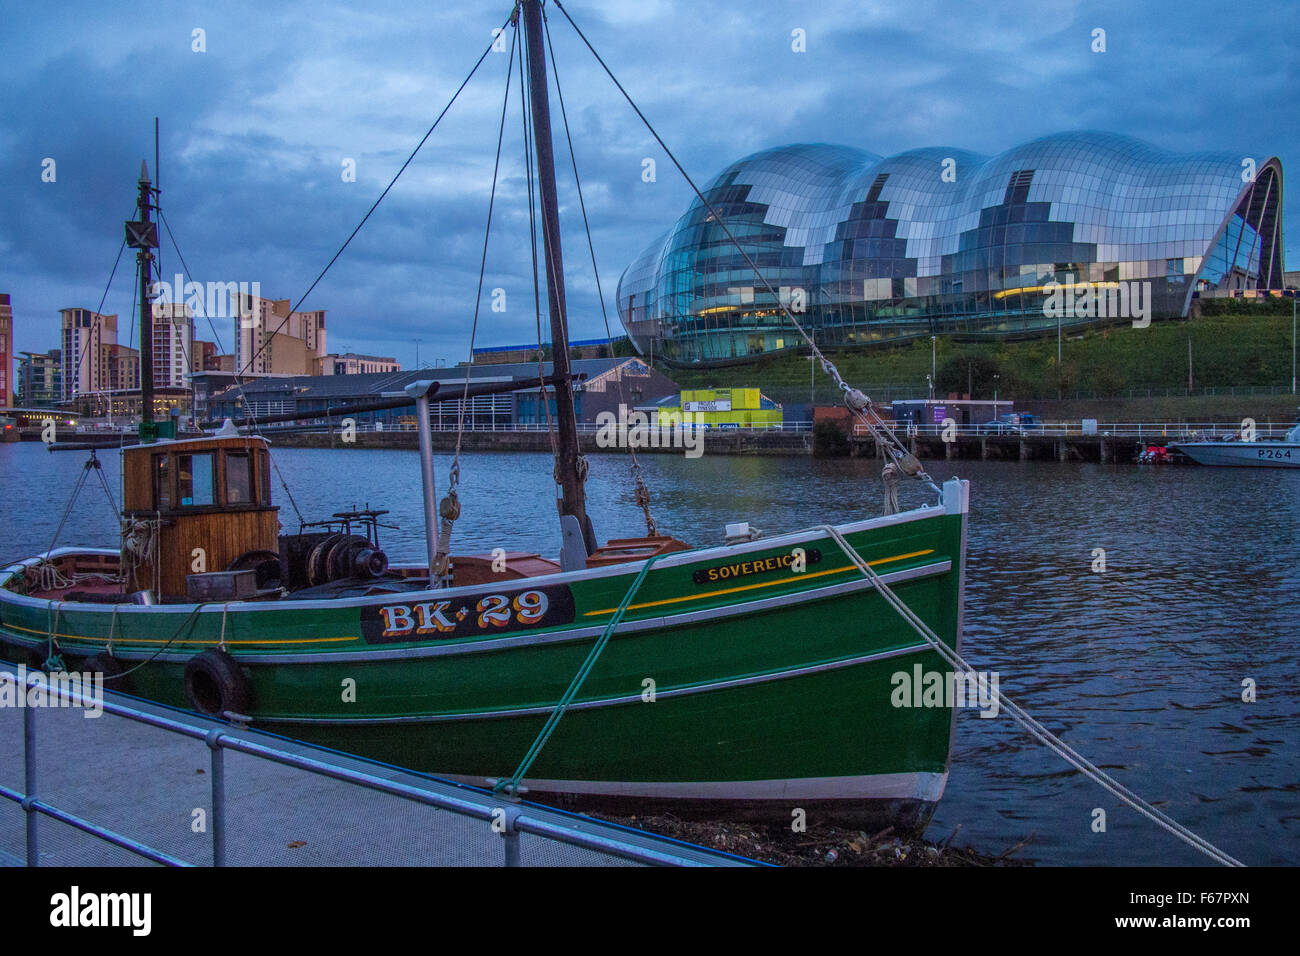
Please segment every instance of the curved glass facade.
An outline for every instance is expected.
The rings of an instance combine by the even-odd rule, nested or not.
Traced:
[[[667,233],[656,240],[623,272],[617,295],[620,316],[637,349],[676,364],[730,362],[803,344],[780,307],[785,304],[826,345],[864,345],[937,334],[1030,335],[1063,326],[1185,314],[1194,288],[1282,288],[1281,166],[1276,157],[1259,153],[1169,153],[1123,135],[1080,132],[1044,137],[991,158],[947,147],[917,149],[886,158],[843,146],[799,144],[765,150],[730,165],[702,191],[713,211],[697,198]],[[720,218],[767,280],[765,285],[724,233]]]

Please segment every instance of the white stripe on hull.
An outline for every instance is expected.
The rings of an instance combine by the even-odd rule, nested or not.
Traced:
[[[532,792],[652,799],[763,801],[832,800],[848,801],[877,800],[914,800],[933,804],[940,799],[946,787],[947,773],[914,772],[864,775],[745,781],[708,781],[674,782],[635,781],[629,782],[556,780],[525,778],[522,784],[524,798]],[[492,785],[495,781],[461,775],[437,773],[433,776],[481,787]]]

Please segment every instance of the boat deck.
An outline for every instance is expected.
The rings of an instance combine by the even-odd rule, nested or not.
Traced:
[[[132,602],[131,592],[116,580],[121,566],[118,554],[70,550],[54,557],[49,563],[57,573],[38,576],[30,571],[26,576],[26,595],[41,600],[110,604]],[[555,574],[562,569],[558,562],[530,552],[512,552],[454,555],[450,558],[456,587]],[[286,599],[344,598],[414,590],[427,586],[428,568],[424,565],[392,565],[387,576],[377,579],[343,579],[285,594]],[[689,550],[689,545],[672,537],[661,536],[652,538],[612,539],[588,558],[587,567],[602,567],[641,560],[656,554]],[[163,603],[190,603],[189,599],[181,596],[163,597]],[[273,591],[260,594],[258,599],[275,598],[280,593]],[[49,587],[55,577],[59,583]]]

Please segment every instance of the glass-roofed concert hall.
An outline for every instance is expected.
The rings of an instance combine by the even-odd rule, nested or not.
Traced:
[[[1281,289],[1283,285],[1282,170],[1278,158],[1267,152],[1170,153],[1131,137],[1099,132],[1074,132],[1043,137],[990,158],[950,147],[921,148],[885,158],[843,145],[799,144],[769,149],[739,160],[714,178],[667,233],[652,242],[621,276],[617,297],[621,320],[639,351],[672,364],[725,364],[804,345],[780,306],[790,307],[821,346],[871,345],[939,334],[970,336],[1029,336],[1068,327],[1126,320],[1140,306],[1152,319],[1185,315],[1194,292],[1218,289]],[[1058,288],[1082,290],[1091,287],[1097,305],[1059,308]],[[721,228],[723,223],[763,274],[766,285]]]

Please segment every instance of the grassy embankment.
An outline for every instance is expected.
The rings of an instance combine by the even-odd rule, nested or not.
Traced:
[[[938,395],[967,391],[970,382],[977,398],[1015,399],[1017,408],[1036,411],[1049,418],[1098,417],[1109,421],[1232,420],[1250,415],[1260,421],[1295,421],[1297,399],[1289,393],[1292,374],[1292,302],[1274,299],[1261,304],[1221,299],[1203,303],[1206,313],[1189,320],[1159,321],[1142,330],[1124,324],[1065,336],[1062,345],[1062,361],[1058,367],[1056,335],[1029,341],[960,342],[941,336],[937,343]],[[845,378],[878,399],[924,396],[926,376],[931,370],[931,344],[928,338],[897,347],[838,351],[830,354]],[[810,372],[807,355],[784,354],[741,366],[701,370],[663,369],[684,388],[757,386],[778,402],[809,402]],[[816,402],[823,403],[837,399],[828,379],[818,371],[815,377]],[[1227,394],[1228,389],[1286,387],[1283,394]],[[1189,339],[1191,343],[1193,395],[1187,396]]]

